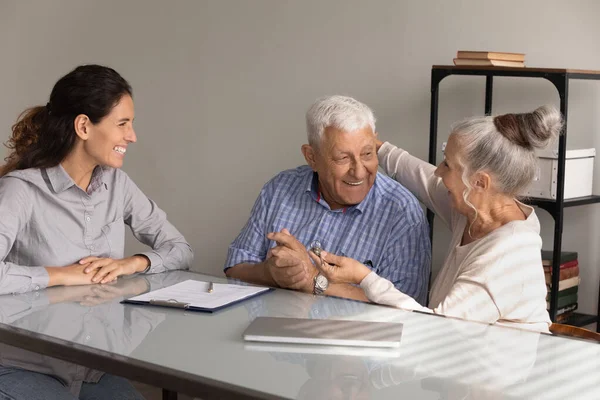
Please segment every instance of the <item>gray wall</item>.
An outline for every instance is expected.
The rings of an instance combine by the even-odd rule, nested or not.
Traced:
[[[130,147],[124,168],[148,195],[156,200],[190,241],[196,253],[195,270],[220,274],[228,245],[241,228],[263,183],[277,172],[303,163],[299,147],[305,142],[303,114],[308,105],[319,96],[336,93],[351,95],[374,107],[381,136],[424,158],[428,151],[430,69],[432,64],[451,64],[457,49],[484,49],[525,52],[528,66],[600,69],[600,54],[598,50],[600,3],[593,1],[402,1],[181,1],[0,0],[0,122],[6,138],[18,112],[30,105],[45,104],[54,81],[80,63],[99,63],[113,66],[132,83],[135,92],[137,144]],[[566,210],[563,248],[579,251],[582,276],[580,309],[595,312],[598,295],[600,208],[594,205]],[[569,148],[598,146],[600,86],[595,82],[582,82],[571,85]],[[440,140],[453,120],[483,112],[483,79],[452,77],[441,83]],[[544,81],[496,79],[494,112],[522,111],[547,102],[559,104],[554,88]],[[437,269],[446,251],[447,233],[438,225],[434,247],[434,264]],[[551,247],[553,221],[541,210],[545,247]],[[595,190],[600,193],[600,173],[596,173]],[[139,245],[129,238],[129,250],[136,251]]]

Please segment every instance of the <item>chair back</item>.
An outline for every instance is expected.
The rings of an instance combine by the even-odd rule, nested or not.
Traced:
[[[600,333],[595,332],[582,328],[564,324],[554,323],[550,326],[550,332],[555,335],[562,336],[572,337],[585,339],[592,340],[600,343]]]

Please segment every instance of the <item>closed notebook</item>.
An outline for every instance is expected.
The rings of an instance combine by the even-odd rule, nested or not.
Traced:
[[[248,342],[244,344],[244,350],[274,353],[301,354],[335,355],[344,356],[390,358],[396,358],[400,356],[402,349],[399,347],[395,348],[387,347],[365,347],[353,346],[331,345],[305,344],[275,343],[259,342]]]
[[[294,343],[307,344],[330,345],[396,348],[400,346],[400,342],[403,324],[399,323],[364,321],[287,318],[263,317],[257,317],[248,327],[243,334],[244,340],[258,342]]]

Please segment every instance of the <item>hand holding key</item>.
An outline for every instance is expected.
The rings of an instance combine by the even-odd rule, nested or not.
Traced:
[[[326,252],[319,248],[313,248],[309,254],[320,272],[332,283],[342,283],[359,284],[371,271],[367,266],[352,258],[339,256]]]

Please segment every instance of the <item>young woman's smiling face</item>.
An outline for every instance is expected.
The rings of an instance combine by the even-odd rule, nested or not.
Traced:
[[[137,138],[133,128],[134,112],[134,106],[132,98],[128,95],[124,95],[114,107],[109,114],[96,124],[88,123],[88,138],[85,142],[83,147],[87,155],[94,164],[118,168],[122,167],[128,144],[137,142]]]

